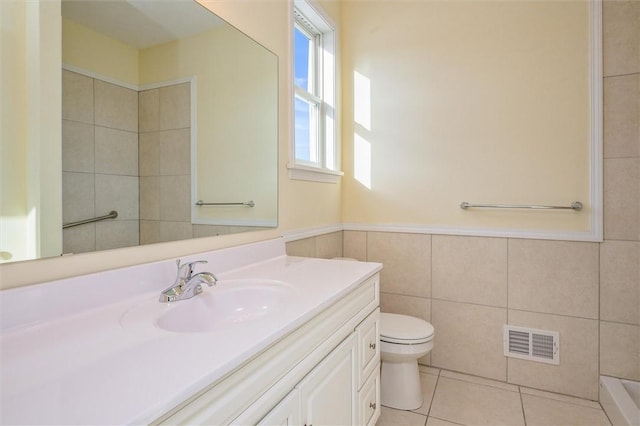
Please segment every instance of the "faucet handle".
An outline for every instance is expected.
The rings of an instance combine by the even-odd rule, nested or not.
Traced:
[[[179,277],[183,277],[188,280],[192,275],[194,271],[195,267],[196,264],[203,263],[208,263],[206,260],[202,260],[185,263],[181,265],[179,258],[177,261],[178,273]]]

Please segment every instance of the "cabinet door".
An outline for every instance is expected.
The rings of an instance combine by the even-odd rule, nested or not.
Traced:
[[[359,419],[358,423],[363,426],[374,426],[379,417],[381,409],[380,406],[380,376],[379,371],[374,371],[369,377],[359,392],[359,402],[358,406],[359,414]]]
[[[379,329],[380,308],[378,308],[369,315],[356,329],[358,337],[358,350],[359,354],[358,371],[358,388],[362,387],[365,381],[380,364]]]
[[[312,371],[297,386],[300,391],[301,413],[301,423],[308,426],[335,425],[349,425],[354,423],[357,398],[355,371],[356,351],[356,337],[354,332],[335,349]]]
[[[300,424],[300,404],[299,391],[295,388],[259,422],[258,425],[289,426],[296,426]]]

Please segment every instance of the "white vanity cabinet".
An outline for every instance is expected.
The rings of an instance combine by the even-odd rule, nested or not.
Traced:
[[[346,425],[358,422],[354,415],[355,398],[354,385],[355,362],[356,355],[355,332],[343,342],[301,381],[297,387],[300,393],[300,400],[301,424],[308,425]]]
[[[358,424],[364,426],[374,425],[380,414],[380,357],[379,330],[380,310],[378,309],[363,321],[357,329],[359,350],[358,353],[358,384],[359,388],[357,405],[358,413]]]
[[[161,418],[156,423],[167,424],[308,425],[374,425],[380,413],[379,394],[380,359],[378,338],[379,306],[379,274],[366,280],[349,293],[320,313],[208,389]]]

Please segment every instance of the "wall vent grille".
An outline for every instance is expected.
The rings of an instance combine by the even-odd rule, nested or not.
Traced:
[[[504,354],[505,356],[552,364],[559,365],[560,361],[559,356],[559,332],[504,325]]]

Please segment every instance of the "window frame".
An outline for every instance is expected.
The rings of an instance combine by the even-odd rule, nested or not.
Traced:
[[[336,87],[337,79],[335,55],[336,51],[336,32],[335,27],[320,8],[306,0],[294,0],[292,7],[292,61],[291,65],[292,79],[291,85],[292,95],[292,134],[288,167],[290,178],[311,181],[336,183],[343,174],[339,169],[339,141],[336,122],[338,115],[336,103]],[[310,160],[296,158],[295,129],[295,107],[297,99],[316,108],[315,116],[315,157],[310,152]],[[313,51],[311,60],[313,67],[309,74],[311,92],[295,83],[295,32],[296,28],[312,41]],[[310,118],[310,127],[314,124]],[[330,55],[331,61],[325,60]]]

